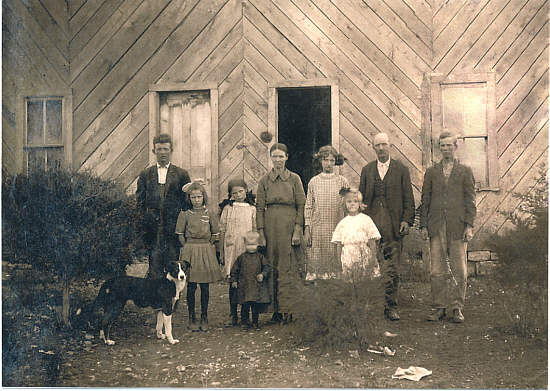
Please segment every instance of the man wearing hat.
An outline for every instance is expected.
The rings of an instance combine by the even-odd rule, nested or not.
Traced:
[[[179,212],[185,206],[183,186],[191,181],[187,171],[170,163],[173,147],[171,136],[167,134],[161,134],[154,137],[153,142],[153,151],[156,155],[157,163],[141,172],[138,179],[136,195],[138,207],[142,214],[142,227],[143,241],[149,256],[149,268],[147,274],[147,278],[163,278],[165,265],[171,260],[176,260],[179,252],[180,244],[175,231],[176,222]]]
[[[388,135],[384,133],[379,133],[374,137],[373,146],[377,159],[369,163],[362,169],[359,188],[366,206],[366,212],[373,220],[381,234],[379,259],[385,282],[385,316],[390,320],[395,321],[400,319],[397,309],[397,297],[399,281],[398,267],[402,249],[402,239],[404,235],[408,234],[409,228],[414,222],[414,199],[410,177],[409,169],[399,161],[390,157],[390,150],[391,146]]]

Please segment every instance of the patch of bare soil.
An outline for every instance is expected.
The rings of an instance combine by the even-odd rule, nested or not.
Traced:
[[[298,345],[289,334],[292,325],[265,325],[270,314],[261,314],[261,331],[244,331],[239,328],[224,328],[223,323],[228,320],[227,284],[211,284],[209,317],[211,329],[208,333],[187,331],[186,307],[183,299],[173,319],[173,334],[181,343],[171,345],[156,338],[154,311],[128,304],[111,333],[117,344],[109,347],[98,340],[97,332],[53,332],[51,315],[42,315],[4,305],[3,363],[4,385],[33,386],[43,385],[101,387],[272,387],[453,388],[547,388],[547,342],[541,340],[520,338],[506,331],[502,326],[503,316],[498,294],[485,279],[471,279],[465,312],[466,322],[458,325],[446,321],[431,323],[424,320],[428,310],[429,285],[419,283],[404,284],[401,294],[400,322],[385,321],[383,314],[376,314],[384,329],[398,335],[390,338],[381,336],[379,341],[397,352],[391,357],[368,352],[342,351],[327,351],[314,347]],[[421,366],[434,372],[418,382],[392,379],[392,375],[398,367]],[[14,294],[4,279],[3,292],[5,301]],[[99,287],[94,284],[84,293],[90,300]],[[19,364],[16,368],[9,367],[6,357]],[[6,342],[14,348],[5,350]],[[10,322],[11,327],[6,331],[6,321]],[[10,374],[10,382],[6,381],[6,372]]]

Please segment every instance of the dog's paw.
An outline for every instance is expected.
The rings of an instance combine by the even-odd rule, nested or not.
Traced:
[[[115,341],[109,339],[105,339],[105,344],[110,345],[114,345],[115,343]]]
[[[179,343],[179,340],[177,339],[169,338],[168,341],[170,344],[174,344]]]
[[[162,333],[158,333],[157,331],[157,337],[158,339],[162,339],[162,340],[166,339],[166,335]]]

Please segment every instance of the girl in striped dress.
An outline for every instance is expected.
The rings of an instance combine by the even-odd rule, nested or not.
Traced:
[[[310,280],[332,278],[337,277],[342,269],[337,256],[335,244],[331,243],[332,234],[337,224],[343,217],[343,209],[339,192],[343,188],[350,188],[346,178],[334,172],[334,167],[343,164],[344,158],[332,146],[328,145],[320,148],[314,158],[322,168],[322,172],[314,177],[309,181],[304,214],[305,222],[304,239],[306,243],[307,269],[306,279]]]

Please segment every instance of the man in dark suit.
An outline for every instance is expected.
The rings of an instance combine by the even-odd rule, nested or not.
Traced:
[[[359,189],[363,197],[363,202],[366,206],[366,212],[373,220],[381,234],[379,259],[385,282],[385,298],[386,302],[384,313],[387,318],[394,321],[400,319],[397,309],[397,298],[399,282],[398,268],[402,249],[402,239],[404,235],[408,234],[409,228],[414,222],[414,199],[409,170],[401,162],[390,157],[390,142],[386,133],[379,133],[374,137],[373,146],[377,156],[377,160],[370,162],[363,168],[361,173]]]
[[[431,265],[430,270],[431,288],[433,304],[432,311],[428,318],[429,322],[443,319],[446,314],[446,307],[449,306],[451,319],[458,324],[464,322],[462,311],[464,304],[467,282],[467,261],[466,257],[467,243],[473,236],[473,223],[476,215],[474,177],[471,168],[461,164],[453,158],[456,150],[456,137],[449,132],[443,131],[439,138],[442,161],[427,169],[424,178],[422,193],[422,204],[421,225],[424,238],[430,240]],[[450,271],[451,282],[447,283]],[[446,299],[445,291],[451,296]]]
[[[182,187],[191,180],[187,171],[170,163],[173,146],[171,137],[167,134],[161,134],[154,137],[153,142],[153,149],[158,163],[142,171],[138,180],[136,193],[138,206],[142,212],[143,224],[142,231],[144,244],[149,252],[149,268],[147,274],[147,278],[161,278],[164,274],[164,269],[167,262],[177,259],[180,246],[175,230],[177,218],[180,211],[185,205],[184,193]]]

